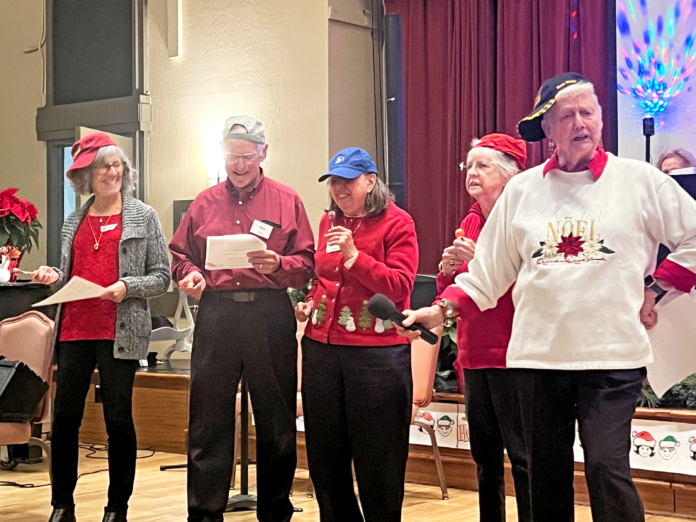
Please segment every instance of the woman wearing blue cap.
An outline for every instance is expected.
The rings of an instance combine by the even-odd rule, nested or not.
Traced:
[[[368,300],[377,293],[385,294],[400,309],[407,309],[418,266],[418,250],[414,222],[409,215],[394,204],[392,195],[377,175],[376,165],[363,149],[349,148],[340,152],[331,160],[328,173],[320,177],[319,182],[329,178],[330,206],[320,223],[319,238],[315,259],[317,274],[306,300],[295,307],[298,321],[309,321],[303,340],[302,392],[309,471],[314,482],[322,522],[340,521],[397,522],[401,517],[412,405],[412,388],[410,348],[391,325],[373,317],[367,311]],[[351,462],[354,464],[362,507],[362,514],[354,492]]]

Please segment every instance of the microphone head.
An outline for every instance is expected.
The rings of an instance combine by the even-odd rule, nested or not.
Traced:
[[[397,310],[393,302],[385,296],[381,294],[376,294],[369,300],[367,308],[368,312],[375,317],[383,320],[387,320],[391,318],[393,313]]]
[[[328,211],[327,213],[327,217],[332,224],[335,220],[335,215],[336,217],[335,211]]]

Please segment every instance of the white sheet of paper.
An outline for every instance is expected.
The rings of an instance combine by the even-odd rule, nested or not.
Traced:
[[[34,307],[45,306],[55,304],[93,298],[101,296],[105,288],[82,278],[75,276],[68,281],[61,289],[46,299],[31,306]]]
[[[247,255],[249,252],[266,250],[266,245],[262,240],[255,236],[250,234],[236,234],[238,235],[216,236],[208,236],[207,241],[205,268],[209,270],[235,269],[254,268],[248,261]]]
[[[647,366],[648,379],[652,388],[658,397],[662,397],[669,389],[688,376],[696,373],[696,290],[688,294],[683,294],[667,303],[660,302],[656,309],[658,313],[658,324],[648,332],[651,341],[655,362]]]

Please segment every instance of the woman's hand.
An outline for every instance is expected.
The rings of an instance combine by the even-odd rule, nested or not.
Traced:
[[[443,266],[445,258],[454,260],[462,263],[471,261],[473,259],[475,251],[475,242],[468,238],[462,237],[455,239],[452,246],[446,248],[443,253]]]
[[[295,308],[295,313],[296,319],[300,322],[304,322],[308,320],[311,315],[313,308],[313,299],[305,302],[298,302]]]
[[[126,296],[127,290],[126,284],[122,281],[118,281],[105,289],[101,296],[102,299],[106,299],[116,303],[120,303]]]
[[[338,226],[335,226],[328,230],[327,234],[325,236],[327,240],[327,245],[331,247],[338,246],[343,257],[347,260],[352,258],[358,254],[358,251],[353,242],[353,235],[350,229]]]
[[[41,266],[30,274],[31,278],[35,280],[40,283],[48,285],[55,283],[59,278],[59,274],[54,270],[50,267],[46,266]]]
[[[192,271],[185,278],[178,282],[179,287],[186,295],[194,297],[196,299],[200,299],[206,286],[206,282],[204,277],[199,271]]]
[[[404,329],[415,322],[417,322],[429,329],[431,329],[443,323],[445,319],[440,305],[433,305],[429,307],[425,307],[417,310],[404,310],[402,313],[408,317],[402,322],[403,327],[394,322],[394,325],[398,334],[413,340],[421,338],[421,332]]]

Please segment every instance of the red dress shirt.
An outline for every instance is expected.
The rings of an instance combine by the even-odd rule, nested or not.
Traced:
[[[189,272],[198,271],[204,275],[207,284],[206,291],[302,288],[313,274],[314,262],[314,243],[313,234],[303,205],[297,193],[290,188],[266,177],[262,174],[251,192],[238,192],[229,179],[200,193],[191,205],[174,235],[169,247],[172,254],[172,275],[175,282],[182,280]],[[250,233],[254,220],[271,222],[275,224],[269,238],[260,238],[267,244],[267,249],[275,252],[280,256],[281,266],[275,273],[268,275],[261,274],[253,269],[207,271],[205,267],[207,236],[215,236]]]
[[[460,315],[457,324],[457,339],[458,353],[454,366],[460,377],[462,369],[505,368],[507,348],[510,340],[514,310],[511,287],[499,300],[496,307],[482,312],[464,292],[456,286],[452,286],[456,274],[468,271],[468,263],[464,263],[453,276],[437,275],[437,288],[442,297],[453,303],[458,309],[467,299],[472,306],[468,307],[466,315]],[[474,203],[460,226],[464,231],[466,237],[476,242],[485,223],[485,218],[478,203]]]
[[[346,260],[339,251],[326,253],[327,242],[325,236],[331,225],[326,215],[321,218],[318,245],[315,257],[317,274],[307,300],[314,298],[313,314],[305,330],[305,335],[318,342],[354,346],[388,346],[406,343],[405,338],[398,335],[393,327],[382,329],[374,318],[367,313],[366,306],[370,298],[377,293],[383,294],[395,303],[397,311],[408,308],[418,266],[418,248],[414,223],[410,215],[391,202],[385,211],[377,217],[352,219],[337,218],[335,225],[349,228],[354,232],[353,241],[359,253],[351,268],[344,267]],[[320,318],[317,314],[320,305],[325,308]]]
[[[105,287],[109,286],[117,282],[119,277],[118,249],[122,232],[121,213],[110,217],[102,216],[92,216],[88,214],[81,223],[73,240],[72,249],[72,266],[71,277],[77,276]],[[65,303],[62,310],[59,341],[96,340],[114,340],[116,331],[117,303],[101,298],[94,298]],[[106,225],[108,220],[108,226],[116,224],[115,228],[101,233],[101,227]],[[94,250],[95,240],[92,230],[99,241],[99,250]]]

